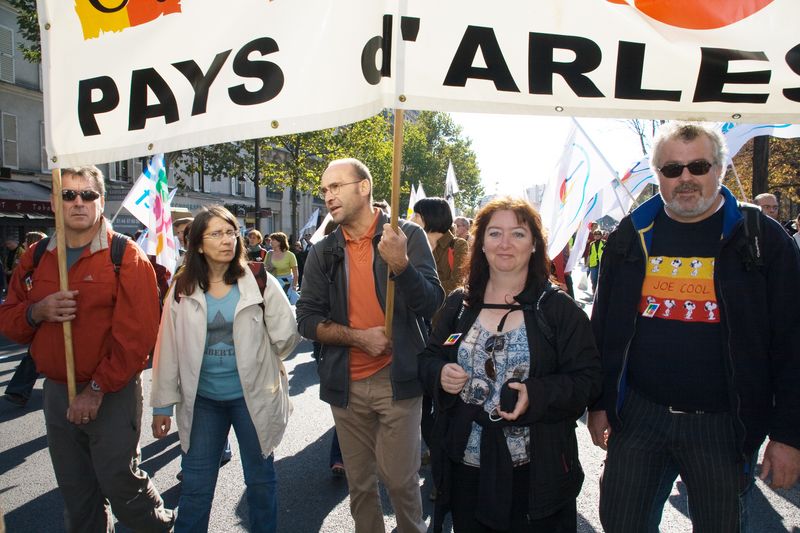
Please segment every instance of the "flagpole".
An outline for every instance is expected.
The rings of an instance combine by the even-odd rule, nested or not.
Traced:
[[[120,206],[117,210],[111,219],[110,222],[112,225],[113,227],[113,224],[119,214],[123,208],[124,206],[122,202]]]
[[[730,165],[740,190],[742,197],[743,201],[748,201],[748,198],[745,192],[742,184],[734,165],[732,160],[731,159]]]
[[[623,187],[633,203],[635,203],[635,199],[631,193],[627,189],[619,178],[616,171],[613,167],[607,160],[602,152],[598,148],[582,127],[575,117],[571,117],[573,122],[579,130],[584,136],[607,167],[618,184]]]
[[[66,249],[63,214],[62,187],[62,179],[60,167],[52,170],[52,189],[56,231],[57,259],[59,278],[59,287],[61,291],[69,291]],[[76,390],[72,334],[71,321],[62,322],[64,341],[68,398],[70,405],[76,394]]]
[[[399,199],[400,193],[400,173],[402,161],[404,115],[403,109],[395,109],[393,140],[393,149],[392,178],[390,219],[393,231],[397,231],[398,225]],[[394,282],[391,276],[391,270],[389,270],[387,277],[387,281],[385,315],[385,334],[388,339],[392,340],[392,320],[393,316],[395,291]]]

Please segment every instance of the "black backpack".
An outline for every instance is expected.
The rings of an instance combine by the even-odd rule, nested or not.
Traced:
[[[113,234],[110,249],[111,260],[114,266],[114,271],[117,278],[118,278],[125,251],[130,238],[125,235],[115,232]],[[33,268],[27,272],[23,279],[26,281],[26,286],[30,286],[33,274],[40,262],[49,244],[51,237],[45,237],[36,243],[33,254]]]

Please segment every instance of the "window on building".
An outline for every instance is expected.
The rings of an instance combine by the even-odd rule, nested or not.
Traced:
[[[231,195],[237,195],[238,191],[237,188],[237,184],[238,180],[234,177],[232,176],[228,178],[230,181],[230,191]]]
[[[3,159],[2,166],[15,169],[19,168],[17,134],[17,116],[2,112],[2,130],[3,142],[2,157]]]
[[[15,51],[14,36],[14,31],[10,28],[4,26],[0,26],[0,80],[9,83],[15,83],[15,70],[14,55]]]
[[[131,174],[130,173],[130,160],[122,160],[114,163],[114,175],[113,179],[120,181],[130,181]]]

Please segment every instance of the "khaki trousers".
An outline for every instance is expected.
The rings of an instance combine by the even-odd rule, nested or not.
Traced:
[[[350,506],[357,533],[379,533],[385,531],[383,515],[378,490],[378,476],[384,484],[394,508],[399,533],[426,533],[427,527],[422,517],[422,504],[419,484],[421,397],[403,400],[393,401],[389,366],[367,379],[351,382],[348,408],[331,407],[345,465],[350,496]]]

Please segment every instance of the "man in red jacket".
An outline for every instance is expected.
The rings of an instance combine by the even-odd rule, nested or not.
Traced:
[[[103,213],[105,191],[102,173],[95,166],[62,169],[62,193],[69,290],[60,291],[55,237],[51,239],[36,269],[33,264],[33,247],[23,256],[11,280],[7,299],[0,309],[0,333],[29,347],[37,368],[45,376],[43,405],[49,449],[58,484],[65,502],[66,531],[104,531],[114,529],[110,510],[123,525],[137,531],[170,531],[174,513],[164,508],[162,499],[146,473],[138,469],[142,398],[140,375],[157,337],[159,306],[154,270],[145,254],[131,242],[127,243],[120,269],[116,273],[109,249],[113,232]],[[61,323],[72,321],[77,395],[70,404],[67,397],[64,341]]]

